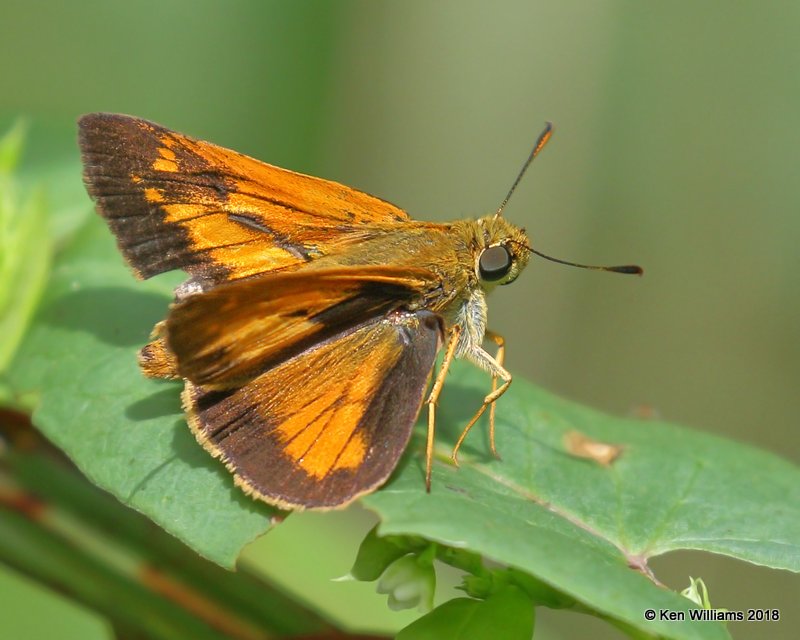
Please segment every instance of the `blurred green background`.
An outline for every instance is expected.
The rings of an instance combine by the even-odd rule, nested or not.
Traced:
[[[509,339],[508,369],[572,399],[618,414],[653,412],[665,419],[752,443],[800,462],[800,180],[796,177],[800,146],[800,5],[796,3],[578,1],[520,2],[264,2],[228,1],[38,3],[4,0],[0,5],[0,124],[26,114],[33,125],[28,160],[68,164],[67,185],[80,190],[74,122],[81,113],[112,110],[141,116],[285,167],[343,182],[388,199],[422,219],[441,220],[485,214],[497,207],[546,119],[554,121],[557,133],[505,210],[508,218],[527,228],[536,247],[558,257],[597,264],[641,263],[647,274],[641,279],[582,271],[535,260],[517,283],[496,293],[490,307],[491,326]],[[396,630],[415,615],[390,613],[369,585],[330,583],[329,579],[346,572],[370,517],[354,509],[350,513],[296,516],[251,547],[246,557],[308,600],[359,629]],[[656,574],[673,589],[688,586],[688,575],[704,577],[715,605],[734,609],[782,607],[783,622],[731,625],[735,638],[796,638],[800,581],[796,576],[687,552],[655,560]],[[98,618],[0,568],[0,638],[108,638],[110,632]],[[570,614],[542,612],[537,637],[620,636],[601,622]]]

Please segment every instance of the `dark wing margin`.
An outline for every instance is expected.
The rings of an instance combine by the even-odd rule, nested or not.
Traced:
[[[215,280],[226,279],[225,267],[204,260],[202,255],[194,251],[189,228],[178,224],[170,224],[165,209],[165,191],[182,192],[180,198],[170,196],[168,203],[195,199],[199,205],[215,192],[221,200],[225,192],[225,177],[211,169],[202,158],[184,145],[175,152],[162,142],[170,132],[157,125],[131,117],[100,113],[84,115],[79,121],[79,144],[82,156],[86,188],[117,239],[118,246],[138,277],[145,278],[174,269],[184,269],[193,274]],[[178,160],[181,166],[181,172],[176,171]]]
[[[210,392],[187,382],[183,397],[190,425],[199,442],[215,456],[220,458],[234,475],[236,483],[252,496],[284,509],[339,508],[381,485],[394,469],[409,440],[441,340],[442,330],[440,318],[428,311],[411,312],[399,310],[345,332],[327,342],[307,350],[263,374],[240,389]]]

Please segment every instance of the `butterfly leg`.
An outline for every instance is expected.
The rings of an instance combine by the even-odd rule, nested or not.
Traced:
[[[505,339],[500,335],[488,329],[485,333],[485,337],[496,344],[498,348],[495,357],[497,364],[502,368],[504,364],[505,346]],[[501,459],[495,447],[495,414],[496,402],[492,402],[490,408],[489,425],[489,434],[490,450],[497,459]],[[498,375],[494,374],[492,378],[492,391],[493,393],[497,390]]]
[[[463,356],[474,364],[487,371],[492,375],[494,379],[500,378],[504,382],[497,388],[493,388],[492,392],[485,397],[481,406],[463,430],[455,445],[451,456],[454,463],[458,467],[457,455],[462,443],[473,426],[489,406],[493,406],[495,401],[506,392],[512,381],[512,376],[501,364],[480,346],[475,346],[468,350]],[[504,354],[502,343],[498,352],[501,360]],[[493,438],[493,432],[491,432],[492,448],[494,453]],[[489,338],[496,342],[496,338]],[[491,334],[498,337],[497,334]]]
[[[428,406],[428,426],[426,452],[426,490],[430,493],[435,427],[435,407],[442,389],[444,381],[455,354],[461,331],[461,327],[457,325],[452,328],[440,371],[437,375],[426,403]]]

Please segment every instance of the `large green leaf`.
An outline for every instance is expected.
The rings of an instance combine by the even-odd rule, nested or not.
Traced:
[[[35,424],[80,467],[91,480],[152,519],[205,556],[225,566],[232,566],[242,546],[269,528],[274,511],[250,499],[232,485],[229,474],[199,447],[184,422],[177,385],[144,379],[136,366],[136,350],[145,343],[152,326],[165,315],[173,287],[180,280],[174,275],[137,283],[122,261],[102,220],[94,216],[58,260],[42,307],[12,369],[10,378],[19,395],[38,395],[33,419]]]
[[[643,620],[646,609],[686,611],[694,606],[686,599],[658,586],[633,566],[647,571],[647,559],[675,549],[709,550],[769,567],[800,571],[800,470],[780,457],[723,439],[660,422],[613,418],[554,396],[523,381],[516,381],[498,405],[497,445],[502,461],[487,456],[487,445],[477,433],[470,437],[460,456],[460,469],[448,464],[449,446],[487,388],[484,375],[459,367],[441,399],[437,453],[445,463],[435,465],[431,495],[422,492],[421,454],[410,458],[384,489],[362,500],[382,518],[381,534],[413,534],[483,554],[492,559],[526,571],[599,613],[651,633],[673,638],[715,638],[727,635],[719,624]],[[568,454],[568,434],[576,430],[600,441],[623,446],[622,455],[609,467]]]
[[[689,601],[659,586],[630,565],[645,568],[648,558],[675,549],[700,549],[724,554],[772,567],[800,571],[800,470],[776,456],[668,424],[611,418],[553,396],[518,379],[499,404],[497,442],[503,461],[490,459],[480,428],[467,439],[458,470],[446,461],[450,445],[487,389],[486,376],[463,364],[455,367],[445,388],[438,415],[438,448],[431,495],[424,493],[422,437],[416,438],[390,484],[363,501],[383,518],[382,533],[410,533],[471,550],[530,573],[602,615],[627,625],[672,638],[725,638],[722,625],[644,622],[645,609],[688,609]],[[135,355],[153,324],[165,314],[175,276],[137,283],[124,266],[102,221],[93,218],[58,261],[43,305],[11,371],[16,391],[38,393],[34,422],[95,481],[210,558],[230,567],[242,545],[270,526],[274,512],[242,495],[222,466],[203,451],[186,428],[178,400],[179,385],[143,379],[136,368]],[[620,458],[608,467],[568,454],[564,438],[572,430],[625,447]]]

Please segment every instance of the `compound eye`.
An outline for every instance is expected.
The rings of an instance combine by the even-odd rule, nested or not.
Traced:
[[[481,279],[488,281],[496,281],[501,279],[508,274],[512,265],[512,259],[511,255],[506,247],[502,245],[486,248],[479,257],[479,268]]]

